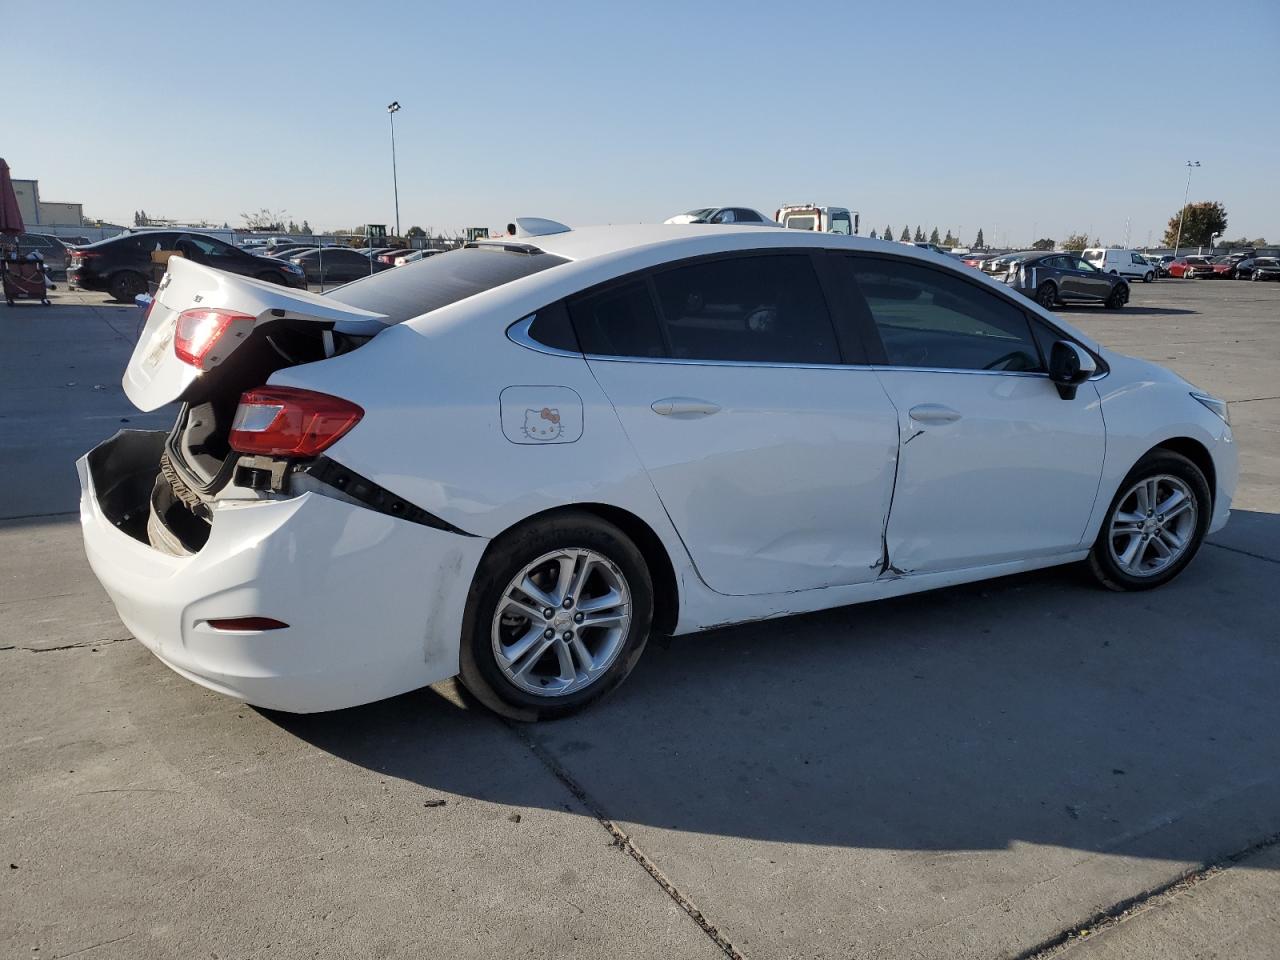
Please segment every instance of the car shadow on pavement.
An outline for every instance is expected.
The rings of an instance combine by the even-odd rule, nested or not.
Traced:
[[[1119,319],[1127,315],[1194,315],[1203,312],[1198,310],[1178,308],[1135,306],[1129,303],[1118,311],[1109,311],[1104,305],[1096,304],[1073,303],[1064,305],[1060,304],[1053,309],[1057,313],[1092,313],[1101,311],[1115,314]]]
[[[1179,580],[1157,591],[1119,595],[1096,588],[1075,568],[1062,568],[892,600],[652,642],[630,680],[611,697],[573,719],[531,726],[511,726],[431,689],[330,715],[264,715],[299,738],[353,763],[437,790],[511,804],[533,804],[546,793],[498,762],[512,739],[532,738],[584,790],[601,812],[631,829],[647,827],[757,840],[903,850],[982,850],[1026,842],[1135,856],[1194,861],[1231,852],[1214,847],[1237,835],[1256,839],[1280,828],[1280,664],[1276,554],[1255,555],[1243,547],[1208,545]],[[1233,521],[1245,543],[1280,543],[1280,515],[1240,512]]]

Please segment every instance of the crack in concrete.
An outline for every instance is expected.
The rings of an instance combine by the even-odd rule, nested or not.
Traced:
[[[78,510],[64,511],[45,513],[38,513],[0,517],[0,523],[32,519],[42,519],[75,516],[80,515]]]
[[[504,724],[522,744],[528,748],[556,779],[560,781],[579,802],[583,804],[612,838],[612,842],[638,863],[663,890],[731,960],[747,960],[732,943],[652,861],[636,846],[631,838],[605,813],[603,809],[569,773],[549,751],[513,721],[503,720]]]
[[[20,647],[16,645],[11,645],[0,647],[0,651],[9,650],[19,650],[30,653],[39,653],[59,651],[89,647],[97,647],[126,642],[133,639],[133,637],[124,637],[120,638],[106,638],[98,640],[73,643],[47,647]]]
[[[1280,833],[1275,833],[1241,850],[1187,871],[1167,882],[1120,901],[1023,952],[1014,956],[1011,960],[1043,960],[1060,955],[1079,942],[1099,935],[1114,926],[1145,910],[1157,905],[1202,882],[1224,872],[1237,863],[1280,843]]]
[[[1280,559],[1275,558],[1234,547],[1205,540],[1206,545],[1233,552],[1256,559],[1271,563],[1280,563]]]
[[[1236,400],[1231,400],[1227,402],[1230,404],[1240,404],[1256,402],[1280,400],[1280,396],[1269,396],[1265,397],[1251,398]]]

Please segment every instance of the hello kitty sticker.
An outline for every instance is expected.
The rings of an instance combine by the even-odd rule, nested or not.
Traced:
[[[511,386],[503,390],[500,396],[500,411],[504,436],[511,442],[524,445],[544,445],[574,442],[581,437],[583,429],[583,411],[581,397],[572,388],[557,386]]]
[[[523,431],[526,437],[532,440],[543,442],[552,441],[558,438],[562,432],[560,424],[561,418],[558,409],[544,407],[539,410],[526,409]]]

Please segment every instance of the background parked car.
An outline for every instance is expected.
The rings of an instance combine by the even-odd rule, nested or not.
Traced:
[[[1209,257],[1203,256],[1186,257],[1186,265],[1183,271],[1183,278],[1190,279],[1212,279],[1217,277],[1213,262]]]
[[[305,287],[305,280],[301,271],[284,261],[255,255],[212,237],[186,231],[148,231],[143,233],[125,234],[72,250],[68,271],[68,285],[78,289],[108,291],[118,301],[129,302],[136,296],[147,291],[153,267],[151,254],[156,251],[176,251],[194,262],[225,271],[291,287]]]
[[[765,217],[754,209],[741,207],[720,207],[716,208],[701,208],[668,218],[664,223],[669,224],[703,223],[720,224],[734,224],[772,226],[779,226],[778,223]]]
[[[344,283],[390,268],[389,264],[381,263],[360,251],[343,248],[324,248],[304,251],[289,258],[290,262],[302,270],[308,283]]]
[[[376,253],[375,257],[379,262],[394,266],[398,258],[409,252],[406,248],[391,248]]]
[[[1069,253],[1036,253],[1024,257],[1017,263],[1017,268],[1009,271],[1004,281],[1049,310],[1061,302],[1101,302],[1110,309],[1119,309],[1128,302],[1130,290],[1127,280],[1117,274],[1103,272],[1079,256]]]
[[[1136,278],[1149,283],[1155,279],[1155,270],[1144,255],[1135,250],[1104,248],[1088,248],[1083,251],[1083,259],[1103,272],[1115,274],[1129,278]]]
[[[1259,257],[1254,260],[1249,273],[1249,279],[1256,281],[1280,281],[1280,258],[1268,257]]]
[[[25,256],[33,252],[40,253],[48,270],[54,273],[61,273],[67,270],[68,263],[68,251],[62,240],[52,235],[33,233],[24,233],[19,235],[17,242],[19,256]]]

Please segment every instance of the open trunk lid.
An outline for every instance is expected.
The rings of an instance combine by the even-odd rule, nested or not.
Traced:
[[[138,409],[148,413],[176,400],[191,401],[208,392],[226,368],[230,357],[264,327],[318,324],[319,330],[363,338],[372,337],[390,324],[387,316],[340,303],[327,297],[221,271],[181,258],[171,258],[122,381],[125,393]],[[174,349],[179,314],[192,309],[216,310],[235,315],[198,366],[182,359]]]

